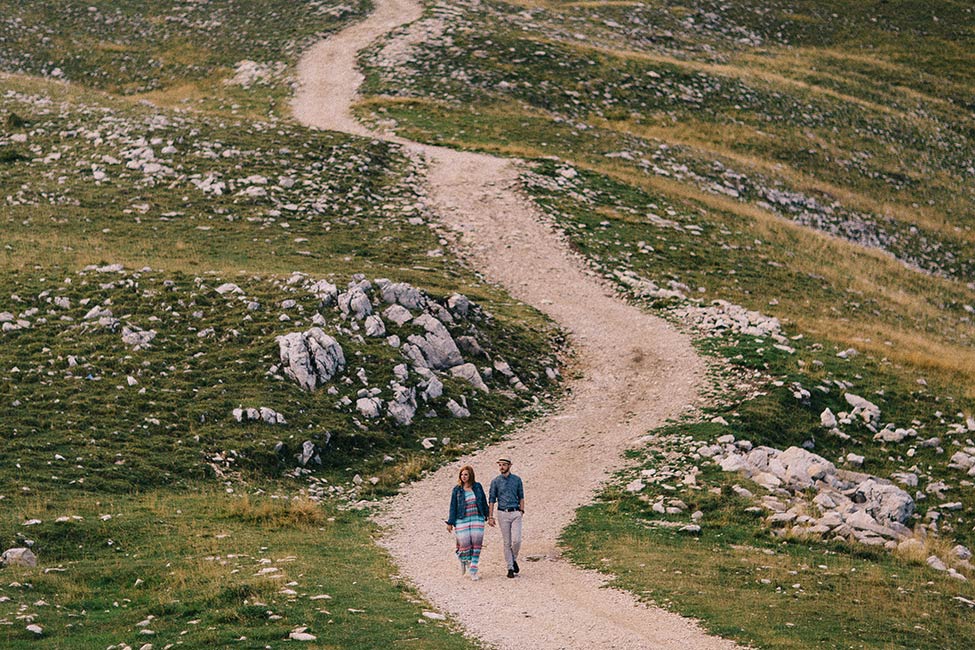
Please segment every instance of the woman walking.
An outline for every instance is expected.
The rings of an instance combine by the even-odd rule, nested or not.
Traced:
[[[469,574],[472,580],[479,580],[478,563],[483,540],[485,523],[488,513],[488,507],[485,493],[481,485],[475,481],[474,469],[470,466],[464,466],[459,470],[458,483],[453,489],[451,497],[449,516],[446,522],[448,531],[454,531],[456,539],[456,552],[461,565],[461,575]]]

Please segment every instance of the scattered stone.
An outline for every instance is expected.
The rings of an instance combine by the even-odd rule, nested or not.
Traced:
[[[368,418],[378,418],[381,414],[382,402],[379,398],[373,397],[363,397],[356,400],[356,409],[364,416]]]
[[[345,357],[342,349],[338,342],[318,327],[314,327],[303,333],[292,333],[277,337],[280,359],[286,375],[296,381],[305,390],[311,391],[324,384],[345,367]]]
[[[477,389],[485,393],[489,392],[488,388],[481,377],[476,367],[471,362],[459,365],[450,368],[450,372],[454,376],[465,380]]]
[[[424,336],[414,335],[409,336],[407,340],[421,352],[424,366],[432,369],[443,370],[462,364],[463,359],[455,342],[447,329],[439,320],[428,314],[424,313],[414,319],[415,324],[424,328],[426,332]]]
[[[454,399],[449,399],[447,403],[447,407],[453,417],[458,418],[465,418],[470,417],[470,411],[459,404]]]
[[[395,304],[383,311],[383,316],[388,320],[394,323],[398,326],[402,326],[406,323],[413,319],[412,313],[401,305]]]
[[[232,283],[225,283],[215,288],[215,291],[220,294],[223,295],[230,293],[243,295],[244,291],[237,285]]]
[[[820,414],[821,423],[824,428],[831,429],[835,428],[837,425],[837,420],[835,416],[829,408],[827,408]]]
[[[4,565],[34,567],[37,565],[37,559],[35,555],[30,549],[23,547],[16,547],[5,550],[0,557],[0,561]]]

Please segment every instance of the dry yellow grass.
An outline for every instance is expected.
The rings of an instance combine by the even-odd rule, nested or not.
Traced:
[[[890,217],[903,222],[914,223],[930,231],[975,242],[975,232],[960,230],[946,219],[943,211],[926,206],[915,207],[873,196],[818,179],[784,164],[753,155],[743,154],[734,149],[744,143],[767,143],[773,136],[756,129],[743,125],[723,125],[693,120],[682,121],[671,125],[666,124],[647,126],[628,121],[596,120],[595,124],[601,128],[646,139],[655,139],[671,145],[683,146],[711,156],[717,156],[737,164],[744,173],[755,170],[784,180],[797,191],[808,193],[822,193],[832,197],[848,208],[868,213]],[[846,154],[843,149],[808,131],[806,138],[834,159],[843,158]],[[942,186],[949,186],[955,181],[942,175],[934,177],[928,176],[926,182],[938,181]]]
[[[162,107],[175,107],[185,102],[209,97],[202,83],[188,82],[167,87],[163,89],[153,91],[130,96],[135,101],[145,100]]]
[[[321,525],[325,519],[324,513],[319,505],[306,497],[298,497],[290,499],[252,499],[250,495],[245,494],[231,502],[227,507],[227,511],[230,516],[251,523],[272,527],[304,527]]]
[[[691,72],[704,73],[716,76],[758,82],[772,86],[783,86],[830,98],[860,107],[865,110],[884,115],[895,115],[906,118],[906,114],[894,108],[841,92],[766,69],[756,69],[742,65],[709,63],[684,59],[653,53],[597,46],[574,42],[565,42],[560,40],[537,38],[535,41],[541,44],[550,44],[568,48],[587,55],[596,54],[618,59],[662,64],[676,67]]]
[[[123,52],[135,49],[130,46],[110,41],[99,41],[94,46],[96,50],[110,52]]]

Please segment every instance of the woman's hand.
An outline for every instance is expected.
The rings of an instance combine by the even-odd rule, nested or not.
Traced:
[[[447,528],[448,532],[452,532],[454,528],[454,526],[450,524],[447,524]]]
[[[489,526],[494,527],[496,524],[495,519],[492,515],[491,517],[488,517],[487,522]]]

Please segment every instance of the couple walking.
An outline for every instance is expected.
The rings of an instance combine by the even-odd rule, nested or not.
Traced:
[[[507,566],[507,578],[514,578],[519,572],[517,557],[521,544],[522,520],[524,509],[524,492],[522,480],[511,472],[511,460],[507,458],[498,458],[499,475],[492,480],[487,498],[480,483],[476,482],[473,468],[469,465],[460,468],[457,485],[452,490],[449,515],[446,521],[448,531],[453,531],[456,537],[456,552],[461,564],[462,575],[469,573],[472,580],[479,580],[478,566],[486,522],[491,527],[500,526],[504,555]],[[495,519],[495,507],[498,511]]]

